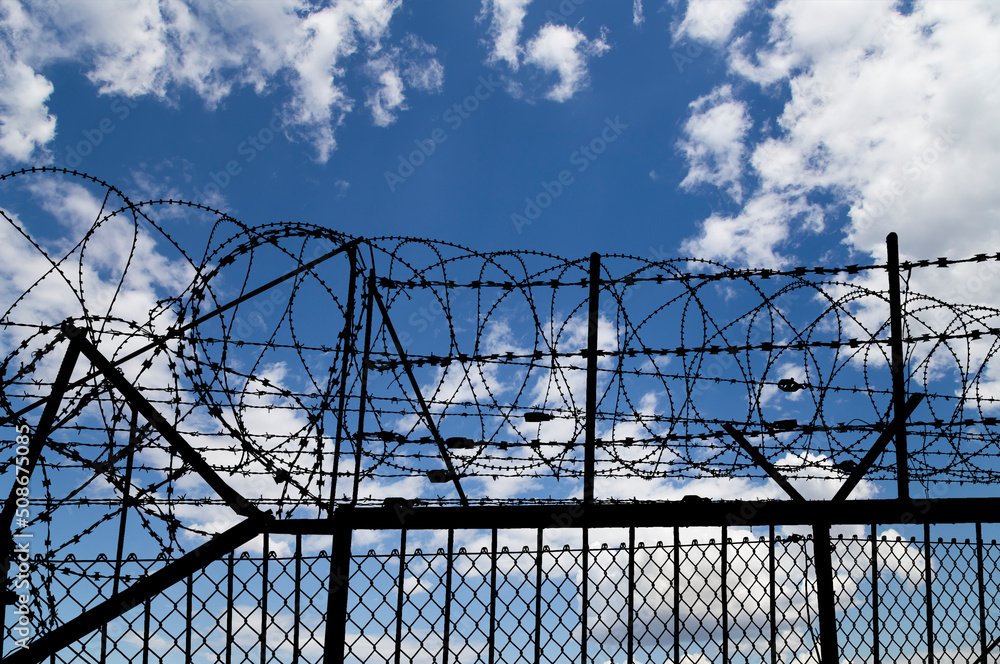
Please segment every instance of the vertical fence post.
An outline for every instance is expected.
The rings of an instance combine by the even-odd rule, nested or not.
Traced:
[[[985,595],[983,552],[982,527],[981,522],[976,521],[976,547],[979,612],[980,657],[979,661],[986,664],[987,660],[987,647]]]
[[[194,574],[192,573],[187,577],[186,600],[186,614],[185,637],[185,645],[186,661],[191,662],[193,653],[192,650],[193,643],[192,642],[193,601],[194,593],[193,588]]]
[[[295,538],[294,571],[295,576],[294,587],[294,605],[293,610],[294,614],[293,635],[293,655],[292,664],[297,664],[300,656],[300,633],[301,611],[301,591],[302,535],[298,533]]]
[[[488,664],[495,664],[496,644],[495,640],[496,632],[497,577],[497,565],[498,531],[494,527],[491,532],[491,560],[490,583],[489,625],[488,644]]]
[[[927,664],[934,664],[934,640],[933,601],[932,583],[931,548],[930,523],[925,520],[924,527],[924,549],[926,604],[927,644]]]
[[[342,359],[340,377],[338,412],[335,433],[335,445],[331,480],[330,499],[327,512],[328,516],[332,515],[337,495],[337,488],[339,473],[339,463],[344,430],[344,424],[346,420],[346,397],[350,363],[354,350],[354,315],[357,274],[357,265],[356,248],[352,245],[348,250],[350,270],[344,328],[342,332]]]
[[[583,501],[585,505],[593,505],[595,485],[596,443],[597,375],[597,361],[600,281],[600,254],[595,252],[590,255],[589,270],[588,340],[586,379],[586,403]],[[582,562],[583,566],[582,593],[581,660],[583,664],[587,664],[588,654],[589,589],[589,531],[585,526],[583,533]]]
[[[227,594],[226,627],[225,664],[232,664],[232,647],[234,642],[233,627],[234,581],[234,572],[235,554],[232,550],[229,555],[227,575]]]
[[[880,664],[881,659],[880,646],[879,586],[879,574],[877,550],[877,524],[871,524],[871,559],[872,573],[871,577],[872,587],[872,621],[873,629],[872,658],[873,664]]]
[[[635,610],[634,606],[635,586],[635,526],[629,527],[629,540],[628,547],[629,557],[628,564],[627,631],[627,664],[634,664],[634,626]]]
[[[589,611],[589,529],[584,526],[582,534],[582,549],[581,553],[583,570],[582,575],[581,630],[581,660],[582,664],[587,664],[588,658],[588,633]]]
[[[133,408],[130,420],[130,429],[125,477],[123,484],[122,509],[119,527],[116,555],[116,562],[112,596],[117,595],[120,586],[121,568],[123,563],[124,545],[126,532],[127,516],[130,500],[131,481],[134,463],[134,455],[137,442],[137,425],[138,411]]]
[[[722,612],[722,660],[723,664],[729,664],[729,638],[728,591],[728,529],[726,525],[723,525],[721,535],[721,590]]]
[[[542,604],[541,599],[542,593],[543,571],[542,551],[543,545],[543,528],[537,528],[536,556],[535,602],[534,649],[534,664],[540,664],[541,660],[541,616]]]
[[[453,603],[452,591],[453,575],[454,529],[448,529],[447,540],[446,563],[446,582],[444,603],[444,624],[442,664],[448,664],[449,658],[451,623],[451,607]]]
[[[680,553],[679,530],[679,526],[673,526],[673,555],[674,560],[673,579],[673,606],[674,610],[673,621],[674,651],[674,664],[680,664],[680,591],[679,587],[680,581]]]
[[[374,303],[374,290],[376,286],[375,271],[372,267],[367,280],[367,288],[365,310],[365,334],[360,384],[360,392],[358,408],[358,423],[355,434],[355,470],[351,504],[357,504],[361,474],[362,445],[365,427],[365,418],[366,412],[368,371],[370,366],[371,334]]]
[[[266,664],[267,660],[266,655],[266,644],[267,640],[266,636],[268,621],[268,606],[269,558],[270,550],[269,533],[263,533],[263,557],[261,571],[261,598],[260,605],[261,609],[260,650],[260,664]]]
[[[832,553],[830,524],[813,524],[813,543],[815,564],[820,642],[821,664],[839,664],[839,650],[837,641],[836,602],[833,586]]]
[[[349,586],[352,540],[352,528],[346,524],[337,524],[334,530],[330,562],[330,573],[324,644],[324,664],[343,664],[345,659],[346,639],[346,625],[348,614]],[[337,520],[337,513],[346,509],[342,505],[333,516]]]
[[[777,664],[777,656],[776,643],[777,639],[776,592],[776,565],[775,542],[775,527],[772,523],[769,527],[768,571],[769,575],[769,603],[770,607],[769,611],[770,631],[769,639],[770,649],[770,658],[771,664]]]
[[[891,372],[893,394],[893,424],[895,435],[898,498],[909,499],[909,477],[907,459],[906,419],[904,415],[905,398],[905,367],[904,362],[898,245],[898,239],[896,233],[891,233],[886,237],[888,264],[890,318]]]
[[[597,364],[601,255],[595,252],[590,255],[589,272],[588,340],[586,379],[586,405],[584,479],[584,503],[590,505],[594,502],[595,479],[597,386]]]
[[[407,530],[401,528],[399,555],[399,569],[397,581],[397,594],[396,617],[395,639],[394,656],[394,664],[401,664],[402,642],[403,607],[405,595],[404,589],[406,562],[405,564],[406,550],[406,542]]]
[[[146,599],[144,603],[143,634],[142,664],[149,664],[150,627],[151,613],[151,599]]]
[[[112,592],[112,596],[116,596],[120,587],[121,571],[123,563],[124,547],[128,510],[130,499],[131,477],[132,476],[136,439],[138,411],[133,408],[130,420],[129,437],[127,448],[127,457],[125,477],[123,483],[122,503],[117,544]],[[107,624],[101,626],[101,662],[106,661],[107,653]],[[113,450],[109,450],[109,464],[113,457]]]

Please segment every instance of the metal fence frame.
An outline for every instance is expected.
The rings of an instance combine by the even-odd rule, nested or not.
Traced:
[[[920,401],[921,395],[906,395],[896,234],[888,237],[893,401],[892,420],[831,501],[805,501],[774,466],[753,448],[738,430],[728,427],[727,432],[788,495],[789,501],[756,502],[738,501],[599,504],[594,498],[597,341],[601,262],[598,254],[591,255],[587,365],[586,420],[583,494],[579,502],[526,505],[470,505],[418,386],[375,283],[374,271],[368,276],[366,330],[377,307],[399,353],[429,429],[447,466],[446,480],[454,484],[463,506],[455,507],[416,506],[403,499],[390,499],[381,507],[337,506],[327,519],[296,519],[277,521],[235,492],[86,339],[71,325],[63,330],[71,343],[51,395],[16,414],[21,415],[44,402],[45,408],[31,443],[28,478],[43,447],[74,366],[80,353],[131,404],[226,503],[246,520],[122,590],[116,589],[103,601],[36,639],[28,648],[9,654],[2,662],[40,662],[130,610],[142,605],[184,579],[190,588],[194,574],[261,534],[332,534],[324,643],[345,643],[351,591],[352,542],[355,529],[400,531],[400,550],[405,550],[405,532],[416,530],[447,530],[451,542],[456,529],[495,530],[506,528],[532,528],[538,532],[537,556],[541,557],[544,530],[556,528],[580,529],[583,534],[581,604],[585,626],[589,604],[589,532],[598,528],[658,528],[756,526],[808,526],[812,529],[817,593],[820,661],[829,664],[840,659],[830,528],[835,525],[913,523],[925,526],[925,577],[930,588],[930,524],[976,523],[979,552],[977,572],[981,617],[980,662],[997,642],[987,643],[981,532],[981,522],[969,520],[971,515],[1000,514],[1000,498],[958,498],[935,501],[909,498],[905,420]],[[847,501],[851,492],[890,443],[894,442],[898,478],[896,499]],[[175,330],[177,334],[343,251],[351,258],[351,275],[356,273],[354,245],[349,243]],[[931,594],[925,604],[928,656],[933,658],[935,613]],[[0,528],[10,528],[13,518],[16,484],[0,516]],[[339,664],[344,661],[344,648],[325,648],[324,663]],[[580,663],[588,664],[587,639],[581,639]],[[540,656],[540,632],[536,624],[534,648],[536,664]],[[446,594],[450,598],[452,573],[449,553]],[[444,602],[445,621],[448,625],[450,601]],[[266,648],[262,638],[261,659],[266,662]],[[533,600],[539,607],[540,593]],[[115,364],[139,354],[142,349]]]

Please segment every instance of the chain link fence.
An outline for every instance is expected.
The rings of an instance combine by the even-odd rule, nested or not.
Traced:
[[[816,579],[811,535],[768,528],[623,529],[619,531],[535,530],[396,532],[355,531],[350,578],[345,661],[354,664],[497,664],[819,662]],[[244,662],[277,663],[322,662],[329,573],[329,537],[266,538],[263,552],[233,554],[211,563],[159,595],[59,652],[52,662]],[[951,536],[903,537],[893,528],[842,527],[832,540],[841,662],[995,662],[1000,652],[991,648],[999,632],[1000,546],[983,538],[981,524],[936,527]],[[32,560],[30,628],[43,634],[113,594],[117,562],[103,557],[84,561],[72,557],[59,561]],[[125,586],[166,563],[129,557],[121,563],[119,586]],[[17,617],[8,613],[4,654],[17,649]],[[366,554],[357,543],[373,544]]]

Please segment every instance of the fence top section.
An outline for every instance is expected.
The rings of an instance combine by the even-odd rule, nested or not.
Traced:
[[[233,490],[281,519],[326,513],[344,504],[377,505],[386,494],[432,502],[577,498],[590,489],[598,500],[654,500],[689,493],[686,485],[774,475],[735,438],[742,437],[771,466],[801,489],[809,481],[842,483],[876,444],[890,438],[893,410],[887,265],[878,261],[836,266],[732,267],[698,259],[612,255],[568,258],[532,251],[478,251],[446,242],[404,237],[355,238],[319,225],[283,222],[251,226],[206,205],[176,200],[134,201],[114,185],[77,172],[41,167],[0,176],[12,183],[47,177],[96,202],[97,217],[67,226],[73,238],[51,238],[52,212],[31,201],[30,187],[5,189],[5,218],[25,255],[23,294],[3,312],[1,408],[8,426],[31,426],[52,389],[56,368],[68,345],[59,325],[69,318]],[[910,478],[915,482],[985,483],[1000,480],[997,369],[1000,309],[977,303],[971,290],[940,296],[926,276],[999,263],[1000,254],[901,261],[905,291],[900,311],[906,392],[924,395],[908,421]],[[142,416],[130,427],[132,405],[90,367],[67,391],[48,441],[47,472],[101,476],[100,491],[49,488],[38,493],[49,504],[112,510],[126,491],[125,467],[132,458],[130,502],[161,520],[169,542],[181,526],[204,535],[212,520],[195,516],[199,509],[224,504]],[[892,450],[875,458],[865,480],[895,480]]]

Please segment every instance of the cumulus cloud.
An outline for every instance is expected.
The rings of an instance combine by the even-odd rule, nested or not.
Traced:
[[[643,10],[642,0],[633,0],[633,24],[638,27],[644,23],[645,19],[644,15]]]
[[[721,45],[728,40],[738,21],[749,10],[750,0],[689,0],[683,19],[672,32],[675,41],[685,37],[714,45]]]
[[[545,71],[558,74],[559,81],[545,96],[550,99],[559,102],[567,101],[587,84],[587,60],[591,57],[599,57],[610,49],[604,36],[589,40],[577,29],[549,23],[543,26],[537,35],[528,43],[526,61],[539,67]]]
[[[530,0],[483,0],[480,21],[489,17],[489,38],[490,52],[486,63],[493,65],[504,63],[515,73],[524,64],[532,65],[548,73],[558,75],[559,82],[544,94],[546,98],[559,102],[567,101],[587,85],[587,63],[590,58],[601,56],[610,49],[603,27],[598,37],[590,40],[579,29],[559,23],[548,22],[525,44],[521,44],[521,35]],[[520,96],[521,84],[515,80],[507,80],[506,86],[513,96]],[[638,0],[633,8],[636,25],[642,22],[642,2]]]
[[[689,172],[681,183],[682,188],[691,189],[702,183],[707,183],[725,189],[729,195],[737,201],[742,201],[742,188],[740,184],[745,150],[744,141],[751,124],[746,103],[733,99],[731,86],[725,85],[689,104],[693,112],[683,128],[684,137],[679,143],[679,148],[685,153],[689,166]]]
[[[397,111],[406,110],[404,90],[407,86],[425,92],[439,92],[443,86],[444,68],[436,58],[430,57],[436,49],[410,34],[404,42],[404,48],[393,48],[380,57],[369,62],[367,68],[369,73],[376,82],[376,86],[369,91],[366,106],[370,109],[374,123],[383,127],[392,124],[397,118]]]
[[[887,232],[904,229],[903,251],[911,256],[965,256],[1000,242],[1000,193],[992,184],[1000,170],[1000,129],[994,121],[1000,111],[1000,9],[988,2],[919,2],[906,14],[891,0],[876,2],[780,2],[765,14],[770,23],[765,44],[755,50],[751,33],[737,35],[727,46],[730,73],[743,84],[731,103],[758,93],[783,97],[779,112],[756,120],[765,131],[746,144],[739,161],[755,183],[738,212],[714,215],[702,222],[699,234],[684,245],[694,253],[710,258],[786,263],[792,257],[782,250],[836,223],[844,228],[842,239],[851,251],[882,257]],[[730,190],[731,180],[705,169],[701,155],[712,154],[717,133],[696,137],[689,132],[684,145],[694,180]],[[693,106],[690,122],[697,126],[705,111]],[[814,201],[821,198],[829,202],[821,209]]]
[[[50,12],[9,0],[0,3],[0,38],[8,53],[0,59],[0,154],[21,161],[38,158],[39,152],[54,137],[56,122],[45,105],[53,89],[46,70],[57,61],[76,60],[101,93],[131,97],[152,96],[174,104],[180,90],[191,89],[212,109],[239,87],[250,87],[262,95],[278,85],[289,84],[293,93],[281,111],[287,134],[312,142],[318,161],[325,161],[336,147],[335,132],[355,106],[344,77],[356,54],[370,54],[368,71],[376,82],[366,104],[378,125],[389,124],[403,105],[405,87],[432,92],[441,89],[443,66],[427,54],[434,49],[408,35],[400,46],[391,45],[389,25],[402,0],[350,0],[319,8],[302,0],[238,3],[167,0],[130,0],[116,3],[113,13],[103,3],[65,3]],[[392,66],[371,65],[386,57]]]
[[[0,128],[0,151],[20,161],[27,161],[40,152],[55,136],[56,120],[49,112],[47,102],[54,86],[44,77],[33,72],[27,65],[4,58],[5,62],[0,67],[0,114],[4,120]]]
[[[493,64],[500,62],[505,62],[515,71],[519,68],[522,49],[520,45],[520,35],[530,0],[483,0],[480,18],[490,17],[489,35],[492,41],[491,50],[488,61]]]

